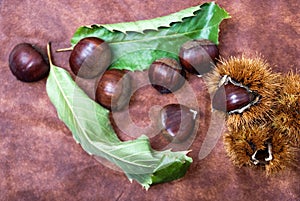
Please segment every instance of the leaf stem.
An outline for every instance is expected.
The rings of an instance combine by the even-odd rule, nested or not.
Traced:
[[[47,54],[50,65],[51,66],[53,66],[53,64],[51,56],[51,42],[48,42],[47,47]]]
[[[56,52],[60,52],[71,51],[73,50],[73,47],[69,47],[67,48],[63,48],[56,50]]]

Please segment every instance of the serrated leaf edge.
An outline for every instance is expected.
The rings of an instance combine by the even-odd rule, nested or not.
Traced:
[[[194,13],[200,10],[201,10],[201,6],[199,4],[198,6],[190,7],[177,12],[175,12],[165,16],[153,18],[151,19],[140,20],[138,21],[124,22],[109,24],[94,24],[82,26],[83,27],[85,27],[91,29],[94,27],[100,28],[102,27],[110,31],[111,32],[115,32],[117,31],[127,34],[127,32],[131,32],[144,33],[144,31],[148,30],[152,30],[157,31],[162,27],[170,27],[172,23],[178,23],[183,22],[183,19],[195,16],[195,14]],[[180,19],[172,21],[173,22],[166,22],[164,25],[163,23],[159,25],[154,28],[150,28],[142,29],[138,27],[140,26],[136,26],[136,29],[130,29],[128,30],[124,29],[124,30],[116,28],[117,26],[118,28],[121,24],[124,27],[128,26],[127,25],[135,23],[136,24],[145,22],[151,20],[159,20],[164,21],[161,19],[169,17],[167,18],[169,18],[173,15],[178,15],[179,12],[183,12],[188,10],[192,10],[190,11],[191,13],[190,14],[182,15],[180,18]],[[211,3],[215,4],[214,2]]]

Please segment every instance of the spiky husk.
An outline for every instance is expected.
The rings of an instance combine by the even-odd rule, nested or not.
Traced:
[[[292,166],[297,167],[297,154],[299,154],[299,149],[293,146],[288,137],[272,127],[271,124],[261,124],[259,125],[255,125],[250,128],[243,130],[238,131],[234,129],[227,132],[224,136],[224,146],[227,153],[233,164],[239,167],[245,166],[256,169],[260,169],[264,170],[267,176],[278,172]],[[251,157],[255,152],[255,150],[266,150],[266,142],[271,142],[272,148],[272,154],[273,158],[268,164],[262,165],[256,165],[251,161]]]
[[[285,134],[283,134],[278,130],[273,130],[273,135],[271,139],[272,149],[273,160],[267,165],[265,165],[265,168],[267,176],[271,175],[272,174],[277,173],[287,168],[293,167],[297,167],[297,154],[299,154],[299,149],[293,145],[289,139]]]
[[[293,143],[298,147],[300,146],[300,75],[291,72],[282,77],[282,88],[279,95],[276,100],[277,101],[277,105],[275,109],[276,113],[274,120],[273,126],[277,129],[282,133],[288,136]]]
[[[256,92],[262,96],[261,100],[256,104],[252,106],[247,110],[240,114],[231,114],[227,116],[227,125],[235,129],[244,129],[258,122],[267,122],[273,117],[273,113],[272,109],[274,106],[277,95],[280,90],[280,75],[271,71],[270,66],[261,56],[256,56],[253,58],[246,58],[244,55],[239,58],[235,57],[231,57],[226,60],[221,58],[220,61],[212,72],[206,75],[205,79],[207,83],[210,94],[213,95],[218,88],[219,83],[223,76],[227,75],[237,82],[242,84],[247,87],[251,90]]]
[[[251,156],[253,155],[255,151],[254,149],[262,150],[265,148],[265,144],[270,137],[270,129],[269,125],[265,124],[261,124],[260,126],[254,126],[250,128],[238,130],[234,129],[228,129],[224,136],[224,145],[226,152],[233,164],[239,167],[245,166],[256,167],[251,160]]]

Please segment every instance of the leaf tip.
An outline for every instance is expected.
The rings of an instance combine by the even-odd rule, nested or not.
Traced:
[[[150,185],[145,186],[147,185],[143,186],[143,187],[147,192],[149,190],[150,186]]]

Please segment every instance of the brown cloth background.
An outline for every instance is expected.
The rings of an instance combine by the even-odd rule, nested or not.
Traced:
[[[8,68],[8,56],[13,46],[20,42],[28,42],[33,43],[41,47],[45,47],[48,41],[52,41],[53,49],[69,47],[72,35],[78,26],[99,23],[112,23],[148,19],[165,15],[206,2],[195,0],[143,0],[96,0],[34,1],[0,0],[0,37],[1,41],[0,72],[0,200],[100,200],[155,200],[159,201],[176,200],[220,200],[293,201],[300,200],[300,185],[299,168],[291,169],[269,178],[264,177],[263,173],[245,168],[240,169],[233,166],[226,156],[223,146],[222,137],[209,156],[202,160],[198,160],[197,156],[205,128],[206,124],[201,123],[193,151],[189,154],[195,159],[184,178],[172,182],[151,187],[149,191],[143,190],[141,186],[135,182],[131,184],[124,174],[108,168],[83,151],[79,145],[75,143],[70,132],[58,118],[55,109],[50,102],[45,89],[46,79],[36,83],[24,83],[17,81]],[[217,3],[228,11],[232,17],[221,24],[220,43],[219,49],[222,56],[227,57],[231,55],[239,56],[243,53],[262,53],[276,72],[286,72],[300,67],[300,8],[298,0],[277,1],[273,0],[246,0],[242,1],[218,0]],[[68,62],[69,52],[52,54],[56,65],[69,69]],[[133,113],[134,119],[140,119]],[[202,105],[200,109],[205,110]]]

